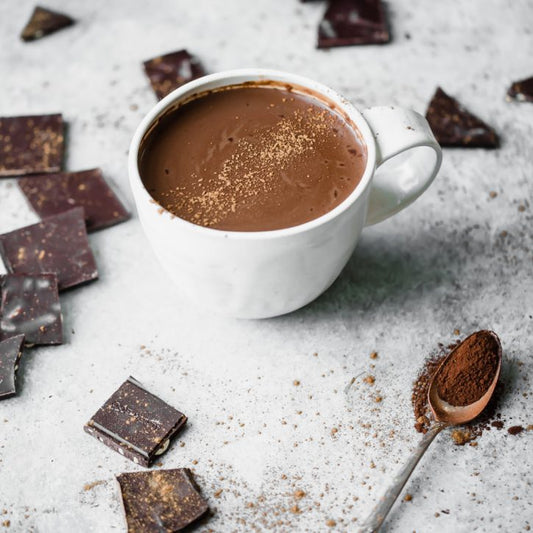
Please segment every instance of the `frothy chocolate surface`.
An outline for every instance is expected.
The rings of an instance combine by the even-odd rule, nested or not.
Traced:
[[[205,94],[183,105],[163,119],[146,138],[142,145],[139,164],[142,179],[148,191],[159,204],[178,217],[202,226],[232,231],[259,231],[280,229],[298,225],[319,217],[333,209],[349,196],[361,178],[366,165],[366,149],[357,135],[341,116],[314,97],[275,87],[241,86]]]

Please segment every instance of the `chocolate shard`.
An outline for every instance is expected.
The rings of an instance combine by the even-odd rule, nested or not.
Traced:
[[[89,421],[84,427],[85,431],[116,451],[138,464],[148,467],[155,458],[166,451],[171,440],[186,423],[187,417],[148,391],[137,381],[130,376]]]
[[[0,400],[14,396],[16,393],[16,374],[22,354],[24,335],[18,335],[2,341],[0,341]]]
[[[106,182],[99,168],[76,172],[68,172],[27,177],[18,179],[18,184],[36,213],[42,218],[58,214],[78,206],[84,208],[87,228],[89,232],[105,228],[127,220],[131,216]]]
[[[33,41],[76,23],[71,17],[39,6],[36,6],[29,20],[21,34],[21,39],[25,41]]]
[[[455,147],[472,147],[495,148],[499,146],[499,138],[493,129],[476,116],[471,113],[456,100],[445,93],[439,86],[428,107],[426,117],[437,140],[442,146]]]
[[[175,469],[124,473],[116,476],[120,487],[128,533],[149,533],[176,532],[181,530],[205,514],[208,509],[207,503],[198,490],[193,481],[189,469]]]
[[[54,172],[61,170],[63,160],[64,144],[64,126],[61,114],[23,116],[9,117],[0,117],[0,177],[11,176],[18,176],[30,174]]]
[[[375,44],[383,44],[390,41],[390,34],[386,18],[384,6],[380,0],[332,0],[329,5],[319,26],[318,33],[318,48],[327,48],[339,46]]]
[[[46,218],[39,223],[0,235],[0,255],[3,259],[9,272],[25,274],[56,273],[60,291],[88,282],[97,278],[98,274],[94,258],[89,246],[86,230],[84,212],[83,208],[78,207],[60,214]]]
[[[507,92],[507,100],[514,100],[520,102],[533,102],[533,75],[532,77],[519,81],[513,82],[511,86]]]
[[[58,294],[58,285],[56,276],[52,274],[26,275],[18,274],[7,274],[0,279],[0,340],[23,334],[27,345],[54,345],[63,343],[61,309]]]
[[[175,89],[188,82],[205,75],[205,71],[198,58],[184,49],[151,59],[144,62],[144,69],[149,79],[153,89],[158,99],[162,99]]]

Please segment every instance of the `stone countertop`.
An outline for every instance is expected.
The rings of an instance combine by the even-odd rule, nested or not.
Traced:
[[[533,105],[508,103],[504,97],[510,82],[533,75],[531,62],[533,5],[529,1],[465,0],[427,3],[423,0],[389,1],[388,10],[394,39],[389,45],[315,50],[316,27],[324,9],[323,2],[301,4],[295,0],[163,1],[48,0],[47,7],[63,10],[80,21],[75,26],[29,44],[17,38],[33,7],[33,2],[8,0],[0,4],[0,115],[62,112],[68,122],[66,170],[99,167],[133,211],[127,176],[127,150],[134,128],[156,100],[141,69],[142,60],[185,47],[199,56],[209,72],[247,66],[278,68],[312,77],[341,91],[359,107],[391,103],[423,111],[438,84],[495,127],[503,139],[500,150],[446,150],[443,168],[433,186],[410,208],[388,221],[366,230],[352,259],[333,287],[308,307],[281,318],[258,321],[229,320],[205,314],[184,301],[151,254],[137,218],[89,237],[101,274],[97,282],[62,295],[66,344],[27,351],[19,371],[19,396],[0,403],[0,531],[72,532],[125,530],[115,474],[141,469],[83,432],[83,425],[127,376],[132,375],[159,396],[188,415],[190,423],[155,468],[191,467],[214,513],[198,527],[203,531],[355,531],[420,437],[413,428],[410,386],[425,358],[445,344],[478,328],[493,328],[502,338],[505,357],[500,410],[507,426],[531,424],[531,394],[533,319],[533,158]],[[533,522],[531,431],[511,437],[505,430],[484,432],[476,447],[453,445],[448,433],[438,437],[405,489],[413,500],[396,504],[383,531],[523,531]],[[11,179],[0,180],[0,233],[37,221]],[[373,387],[362,381],[368,372],[376,377]]]

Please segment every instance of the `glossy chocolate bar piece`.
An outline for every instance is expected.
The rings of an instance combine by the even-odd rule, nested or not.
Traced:
[[[0,255],[3,259],[9,272],[25,274],[52,273],[57,274],[59,291],[88,282],[97,278],[98,273],[93,254],[89,246],[85,223],[84,211],[82,207],[77,207],[63,213],[44,219],[39,223],[0,235]]]
[[[184,49],[151,59],[144,62],[144,68],[154,91],[158,99],[162,99],[175,89],[188,82],[205,75],[205,71],[198,58]]]
[[[61,310],[58,292],[58,283],[55,274],[38,274],[34,275],[16,274],[0,275],[0,341],[23,333],[25,345],[51,345],[63,343]]]
[[[507,92],[507,100],[514,100],[518,102],[533,102],[533,75],[532,77],[519,81],[513,82]]]
[[[95,414],[84,427],[84,430],[114,450],[138,464],[148,467],[155,458],[166,451],[171,440],[186,423],[187,417],[148,391],[135,378],[129,377],[99,410]]]
[[[105,180],[100,169],[96,168],[88,170],[75,172],[66,172],[26,177],[18,179],[18,184],[36,213],[42,218],[62,213],[76,207],[83,207],[88,232],[103,229],[127,220],[130,216],[128,212]]]
[[[14,396],[16,393],[16,373],[18,369],[20,359],[22,355],[24,335],[18,335],[5,340],[0,341],[0,400]]]
[[[426,117],[437,140],[442,146],[453,147],[472,147],[495,148],[499,146],[499,139],[494,130],[479,118],[470,112],[456,100],[448,95],[439,87],[431,100],[426,113]]]
[[[25,41],[32,41],[43,37],[66,27],[73,25],[75,22],[72,18],[67,15],[45,8],[38,6],[36,6],[29,20],[21,33],[21,39]]]
[[[60,171],[62,167],[64,148],[64,125],[61,113],[50,115],[41,115],[6,117],[0,117],[0,177],[19,176],[31,174],[54,172]]]
[[[193,481],[189,470],[182,468],[176,469],[124,473],[116,476],[120,487],[128,533],[150,533],[173,532],[179,531],[195,521],[207,512],[208,506]]]
[[[332,0],[329,5],[319,26],[318,33],[318,48],[327,48],[339,46],[379,44],[390,42],[390,35],[384,7],[380,0]]]

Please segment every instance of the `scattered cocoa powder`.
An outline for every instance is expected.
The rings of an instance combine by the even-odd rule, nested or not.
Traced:
[[[464,445],[470,442],[475,438],[471,432],[468,429],[464,430],[460,429],[456,429],[452,431],[451,436],[456,445]]]
[[[368,383],[366,384],[373,385],[375,382],[375,377],[371,375],[367,375],[363,380],[363,382]]]
[[[103,480],[99,480],[91,483],[88,483],[83,486],[83,490],[86,491],[92,490],[94,488],[105,483],[107,483]]]
[[[480,399],[490,386],[498,369],[500,345],[497,338],[491,331],[479,331],[472,334],[457,347],[440,371],[436,379],[437,390],[440,397],[449,404],[455,406],[469,405]]]
[[[426,433],[431,424],[430,413],[427,396],[428,396],[429,384],[434,374],[447,355],[445,347],[441,346],[439,353],[429,358],[425,363],[413,385],[411,399],[416,422],[415,429],[419,432]]]

